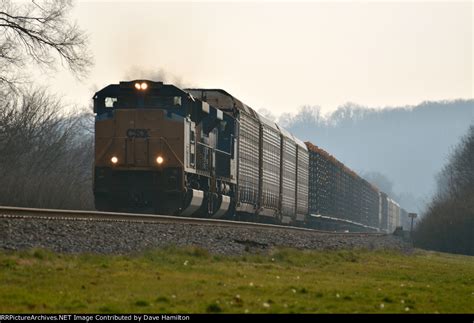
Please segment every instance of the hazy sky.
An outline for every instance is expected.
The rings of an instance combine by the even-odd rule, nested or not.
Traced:
[[[62,72],[44,81],[61,93],[66,94],[71,102],[88,103],[95,90],[141,73],[133,71],[148,71],[152,74],[163,69],[171,80],[178,77],[185,86],[214,87],[223,88],[256,109],[264,108],[277,115],[295,111],[302,105],[320,105],[326,113],[349,101],[370,106],[417,104],[421,101],[473,97],[473,26],[474,2],[455,3],[451,2],[339,2],[335,3],[321,2],[234,2],[104,2],[78,1],[72,14],[79,25],[89,33],[95,64],[89,78],[81,83],[66,73]]]

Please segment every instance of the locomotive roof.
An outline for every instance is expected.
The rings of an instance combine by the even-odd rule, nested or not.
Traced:
[[[171,84],[165,84],[159,81],[154,81],[143,79],[136,79],[138,80],[126,81],[122,81],[117,84],[111,84],[103,88],[95,93],[94,97],[104,95],[102,94],[111,95],[118,95],[121,91],[134,90],[135,83],[147,83],[148,86],[147,91],[159,90],[161,94],[165,95],[174,96],[178,96],[187,95],[188,93],[177,87]]]

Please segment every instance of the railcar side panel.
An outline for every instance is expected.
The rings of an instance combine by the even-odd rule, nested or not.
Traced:
[[[260,117],[261,123],[261,166],[261,189],[260,206],[259,215],[275,217],[278,215],[280,202],[280,160],[281,156],[280,137],[280,133],[274,124]]]
[[[379,193],[377,189],[371,185],[372,184],[366,183],[370,185],[369,188],[369,220],[368,225],[373,227],[378,228],[380,227],[379,216]]]
[[[388,198],[388,230],[389,232],[393,232],[396,228],[396,227],[400,225],[400,209],[399,205],[395,201],[390,198]]]
[[[411,226],[411,220],[408,215],[408,213],[405,209],[401,208],[400,211],[401,224],[400,224],[403,228],[405,230],[410,230]]]
[[[381,224],[380,226],[381,230],[386,231],[388,230],[388,222],[389,224],[388,217],[388,196],[384,192],[380,192],[380,216]]]
[[[302,142],[297,145],[297,175],[296,200],[296,221],[304,221],[305,217],[308,213],[309,189],[309,155],[305,145]]]
[[[240,117],[239,153],[238,172],[238,182],[239,202],[246,205],[241,205],[241,211],[244,211],[248,213],[255,213],[255,208],[258,204],[259,182],[259,124],[257,120],[244,112],[241,112]]]
[[[333,185],[333,178],[331,175],[330,163],[326,158],[317,151],[317,148],[309,143],[306,143],[309,151],[309,203],[308,205],[310,214],[331,216],[331,207],[334,203],[331,199],[330,192]]]
[[[296,192],[296,161],[296,143],[289,137],[289,133],[282,135],[282,151],[281,196],[281,212],[283,217],[293,218],[295,217],[296,201],[295,190]]]

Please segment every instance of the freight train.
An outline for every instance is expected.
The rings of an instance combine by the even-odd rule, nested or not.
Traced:
[[[358,228],[363,231],[392,231],[400,225],[406,212],[391,198],[348,168],[324,150],[309,142],[302,141],[274,122],[267,119],[245,104],[222,89],[181,89],[173,85],[147,80],[136,80],[108,85],[93,96],[95,119],[95,142],[94,193],[96,209],[104,211],[121,211],[232,219],[321,228]]]

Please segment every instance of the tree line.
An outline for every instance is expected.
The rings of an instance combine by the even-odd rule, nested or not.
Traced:
[[[93,209],[92,194],[93,129],[92,114],[83,110],[73,110],[65,106],[61,100],[44,88],[38,87],[30,77],[32,67],[53,71],[62,66],[67,68],[79,79],[87,74],[92,64],[92,59],[88,49],[88,42],[86,33],[68,18],[73,3],[67,0],[52,0],[25,2],[16,2],[8,0],[0,0],[0,205],[56,208]]]
[[[59,99],[55,98],[43,89],[38,89],[1,98],[0,105],[0,205],[9,205],[30,207],[76,209],[93,209],[92,193],[93,127],[91,113],[83,111],[76,111],[68,112]]]
[[[457,146],[451,156],[448,162],[438,176],[437,181],[437,192],[428,206],[426,212],[417,225],[414,235],[414,241],[416,245],[423,248],[439,250],[440,251],[474,255],[474,123]]]

